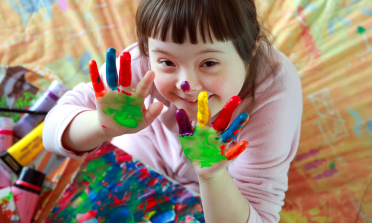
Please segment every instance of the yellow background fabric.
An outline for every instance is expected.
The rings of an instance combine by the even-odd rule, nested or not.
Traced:
[[[289,189],[286,194],[285,205],[281,214],[281,222],[372,222],[372,39],[372,0],[260,0],[258,4],[259,11],[266,25],[273,35],[272,40],[276,48],[288,56],[298,70],[302,82],[304,108],[301,137],[297,155],[292,163],[289,173]],[[0,3],[0,64],[9,65],[23,65],[30,69],[35,70],[44,78],[50,80],[59,79],[70,89],[79,83],[89,81],[88,61],[94,58],[99,65],[104,62],[106,49],[112,47],[120,51],[136,41],[135,28],[135,13],[140,1],[132,0],[86,0],[82,1],[52,0],[7,0]]]

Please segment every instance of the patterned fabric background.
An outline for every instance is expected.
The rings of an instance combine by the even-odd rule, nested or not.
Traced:
[[[286,194],[285,205],[281,214],[282,222],[372,222],[372,66],[372,0],[260,0],[259,5],[260,14],[273,35],[272,39],[275,46],[289,57],[298,70],[303,85],[304,109],[301,138],[298,153],[290,168],[289,177],[289,190]],[[119,51],[136,41],[134,16],[139,0],[84,0],[80,1],[56,0],[8,0],[0,2],[0,64],[16,66],[23,64],[29,68],[41,65],[45,67],[43,74],[50,79],[61,79],[64,84],[71,88],[81,82],[89,82],[88,61],[94,58],[99,65],[104,62],[106,48],[113,47]]]

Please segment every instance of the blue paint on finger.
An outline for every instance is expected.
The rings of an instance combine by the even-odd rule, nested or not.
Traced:
[[[107,83],[110,89],[114,91],[118,90],[117,89],[117,78],[116,59],[116,51],[114,48],[110,48],[107,50],[106,59],[106,75]]]
[[[233,141],[249,119],[249,115],[246,113],[241,113],[233,122],[229,128],[222,134],[220,138],[223,143],[227,143]]]

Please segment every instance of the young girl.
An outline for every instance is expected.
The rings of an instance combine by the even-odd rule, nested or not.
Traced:
[[[111,142],[118,147],[151,166],[159,172],[172,178],[189,189],[200,193],[206,222],[278,222],[280,212],[288,185],[287,172],[297,150],[300,134],[302,110],[302,92],[300,80],[296,70],[290,61],[282,54],[272,47],[259,23],[254,0],[142,0],[138,9],[136,18],[138,42],[130,46],[117,58],[115,67],[115,49],[108,49],[107,61],[98,72],[95,62],[89,63],[93,85],[81,83],[62,97],[58,104],[48,115],[45,122],[43,136],[45,148],[53,152],[74,158],[86,156],[108,139],[113,138]],[[190,163],[181,146],[175,114],[178,109],[184,109],[191,121],[196,122],[198,111],[198,94],[205,91],[211,119],[204,128],[211,128],[226,102],[232,97],[238,95],[242,100],[232,116],[230,123],[240,114],[244,112],[249,114],[250,120],[228,147],[231,148],[241,141],[249,141],[249,146],[233,161],[224,160],[209,167],[200,168],[197,162]],[[134,119],[128,119],[123,109],[130,108],[136,114]],[[116,69],[120,74],[116,78]]]

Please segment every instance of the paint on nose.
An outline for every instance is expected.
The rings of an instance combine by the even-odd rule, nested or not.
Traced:
[[[186,81],[185,81],[181,83],[181,89],[185,92],[190,92],[190,86],[188,82]]]

